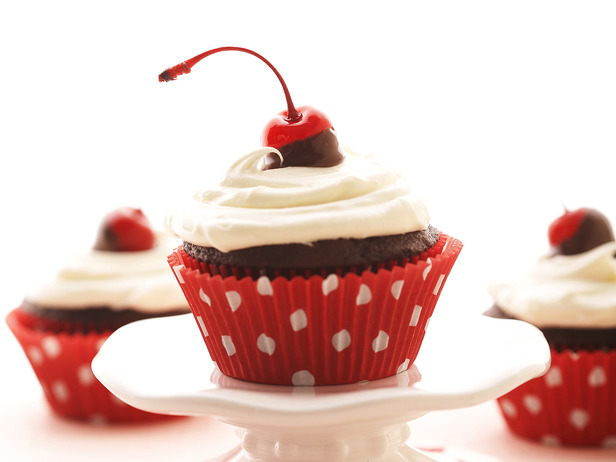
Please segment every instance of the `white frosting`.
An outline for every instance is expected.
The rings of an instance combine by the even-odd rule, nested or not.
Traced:
[[[157,236],[157,246],[150,250],[131,252],[91,251],[82,255],[71,256],[53,278],[32,289],[26,296],[26,300],[46,308],[79,309],[90,307],[109,307],[116,310],[130,309],[151,313],[155,313],[185,308],[188,312],[187,302],[167,262],[167,255],[180,243],[167,237]]]
[[[489,291],[496,304],[508,314],[541,327],[606,328],[616,326],[616,242],[609,242],[582,254],[567,256],[542,257],[528,275],[513,283],[497,283],[490,286]]]
[[[374,156],[362,156],[346,150],[347,156],[341,164],[331,167],[290,167],[261,171],[259,167],[263,154],[277,150],[267,147],[246,155],[233,164],[217,189],[197,192],[188,203],[167,216],[166,224],[169,231],[183,240],[200,246],[213,247],[224,252],[256,246],[295,243],[308,243],[323,239],[356,238],[403,233],[425,229],[429,221],[429,214],[422,198],[412,190],[401,174],[388,168]]]

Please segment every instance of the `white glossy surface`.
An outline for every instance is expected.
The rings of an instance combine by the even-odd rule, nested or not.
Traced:
[[[477,316],[468,320],[453,319],[433,324],[415,364],[407,371],[386,379],[350,385],[323,387],[284,387],[249,383],[223,376],[211,362],[191,314],[172,318],[141,321],[121,328],[110,337],[93,362],[93,372],[111,391],[133,406],[156,412],[191,415],[210,415],[239,428],[243,450],[233,461],[262,460],[314,461],[319,460],[359,460],[367,455],[382,462],[434,460],[404,445],[409,435],[406,423],[431,411],[471,406],[497,397],[527,380],[544,373],[549,362],[549,349],[541,333],[530,325],[514,321],[496,320]]]

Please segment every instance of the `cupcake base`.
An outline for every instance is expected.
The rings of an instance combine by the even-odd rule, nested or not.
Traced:
[[[269,278],[265,276],[254,278],[232,269],[227,276],[206,272],[199,261],[191,257],[180,247],[169,256],[169,262],[187,299],[211,356],[225,375],[253,382],[286,385],[321,385],[344,384],[387,377],[406,370],[416,358],[430,318],[447,277],[462,247],[460,241],[441,234],[439,242],[426,252],[423,259],[403,265],[385,265],[377,271],[318,274],[303,276]]]
[[[524,438],[552,445],[600,446],[607,447],[616,447],[616,351],[560,351],[551,348],[552,365],[545,376],[527,382],[497,400],[505,421],[512,432]]]
[[[88,421],[95,423],[118,422],[136,422],[165,419],[171,416],[146,412],[130,406],[118,399],[97,380],[92,373],[90,364],[105,340],[109,337],[112,331],[83,333],[74,333],[42,331],[30,326],[18,307],[7,315],[6,322],[22,347],[42,387],[46,400],[54,412],[63,417]]]

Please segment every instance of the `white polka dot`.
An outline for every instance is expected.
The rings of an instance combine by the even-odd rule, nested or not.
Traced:
[[[301,309],[294,311],[290,316],[290,322],[293,330],[296,332],[307,327],[307,317],[305,311]]]
[[[300,370],[302,371],[295,372],[292,377],[292,384],[295,386],[314,386],[315,380],[313,376],[309,371],[305,370]]]
[[[363,283],[360,287],[360,288],[359,292],[356,298],[356,304],[358,305],[362,305],[367,304],[371,301],[372,297],[371,291],[369,287]]]
[[[227,291],[225,295],[226,295],[227,300],[232,311],[234,312],[238,309],[241,304],[241,298],[240,294],[236,291]]]
[[[257,346],[260,351],[267,354],[271,356],[274,352],[276,348],[276,343],[274,339],[267,336],[264,332],[257,338]]]
[[[413,310],[412,316],[410,321],[409,326],[417,326],[420,316],[422,308],[422,307],[418,305],[416,305]]]
[[[431,317],[426,320],[426,324],[424,330],[424,332],[427,332],[429,326],[431,321]]]
[[[533,395],[524,395],[523,400],[523,405],[531,415],[536,415],[540,413],[542,409],[542,405],[541,401],[537,396]]]
[[[574,428],[578,430],[582,430],[588,426],[589,422],[589,415],[587,411],[580,409],[573,409],[569,415],[569,422]]]
[[[616,449],[616,435],[610,435],[606,437],[605,437],[601,443],[601,447],[608,449]]]
[[[404,281],[403,280],[399,280],[394,282],[393,282],[391,286],[390,291],[394,299],[399,300],[404,283]]]
[[[230,336],[225,335],[221,337],[221,338],[223,346],[227,352],[228,356],[233,356],[236,352],[234,344]]]
[[[328,294],[337,289],[339,284],[338,277],[336,274],[330,274],[322,283],[322,289],[323,295],[327,296]]]
[[[510,400],[506,399],[501,399],[499,403],[501,407],[501,409],[506,416],[510,418],[515,418],[517,415],[517,409],[516,407]]]
[[[211,300],[209,296],[200,288],[199,291],[199,295],[200,299],[208,305],[211,306]]]
[[[185,266],[183,265],[175,265],[174,267],[173,265],[173,270],[179,283],[182,284],[186,283],[185,282],[181,273],[181,270],[185,268]]]
[[[427,258],[426,261],[427,265],[424,269],[422,274],[423,280],[427,280],[426,279],[428,275],[431,270],[432,266],[432,262],[430,258]]]
[[[66,402],[69,400],[70,396],[68,389],[65,383],[61,381],[55,381],[51,386],[51,391],[56,400],[60,402]]]
[[[80,384],[85,387],[92,385],[96,380],[92,372],[91,368],[89,364],[84,364],[77,369],[77,377]]]
[[[273,288],[270,281],[268,277],[264,276],[261,276],[257,281],[257,292],[261,295],[265,296],[269,296],[273,295]]]
[[[44,358],[43,354],[40,349],[35,346],[30,346],[26,351],[26,353],[31,362],[35,365],[39,365],[43,363],[44,362]]]
[[[441,251],[441,254],[444,254],[448,248],[453,242],[453,238],[452,237],[448,237],[448,238],[446,241],[446,242]]]
[[[553,435],[545,435],[540,438],[541,443],[548,446],[557,447],[561,445],[560,439],[557,437]]]
[[[209,334],[206,327],[205,326],[202,316],[196,316],[197,321],[200,328],[202,332],[204,337],[208,337],[209,335]]]
[[[88,421],[89,423],[93,425],[100,426],[104,425],[108,423],[107,418],[102,414],[93,414],[89,416]]]
[[[397,370],[397,374],[399,374],[402,372],[406,371],[408,368],[410,363],[410,359],[407,358],[403,363],[398,366]]]
[[[332,344],[334,348],[339,352],[343,351],[345,349],[350,346],[351,342],[351,337],[349,332],[345,328],[332,336]]]
[[[548,387],[553,388],[562,385],[562,377],[561,370],[557,367],[551,367],[544,377],[545,382]]]
[[[440,289],[442,284],[445,277],[444,273],[439,276],[439,278],[433,292],[433,295],[437,295]]]
[[[58,340],[54,337],[44,337],[41,342],[41,346],[44,352],[48,357],[53,359],[58,357],[61,353],[61,346]]]
[[[372,344],[372,348],[375,353],[377,353],[386,349],[388,345],[389,337],[387,333],[381,330],[376,338],[373,340]]]
[[[607,377],[604,369],[600,366],[596,366],[590,373],[588,377],[588,382],[589,386],[594,387],[599,387],[605,385],[607,382]]]

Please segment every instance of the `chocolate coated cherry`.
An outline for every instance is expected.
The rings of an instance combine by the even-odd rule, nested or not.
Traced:
[[[148,219],[143,212],[139,209],[127,207],[121,207],[109,213],[104,217],[99,229],[97,238],[93,248],[96,250],[121,252],[149,250],[153,248],[155,241],[155,235]]]
[[[342,162],[344,158],[344,153],[339,144],[332,125],[330,121],[324,113],[310,106],[303,106],[295,108],[286,84],[279,73],[270,62],[256,52],[245,48],[235,47],[219,47],[205,52],[166,70],[159,75],[159,82],[174,80],[180,75],[190,73],[193,66],[206,57],[222,51],[238,51],[250,54],[260,59],[275,73],[283,88],[287,104],[287,110],[270,120],[263,131],[262,140],[263,145],[274,147],[281,152],[283,159],[281,163],[265,158],[261,165],[263,170],[293,166],[320,167],[328,167],[336,165]]]
[[[548,236],[550,244],[552,248],[552,255],[573,255],[585,252],[610,241],[614,241],[614,237],[611,225],[606,217],[595,209],[585,208],[581,208],[574,211],[565,210],[564,214],[552,222],[548,230]]]

